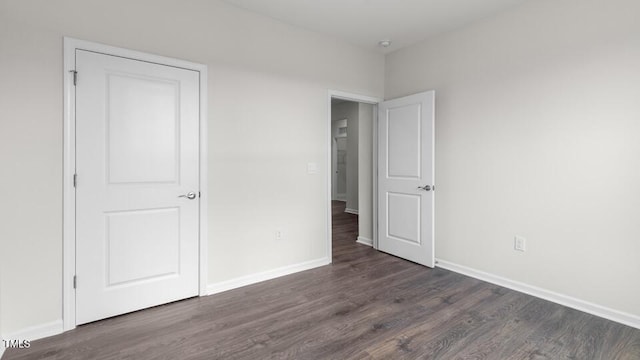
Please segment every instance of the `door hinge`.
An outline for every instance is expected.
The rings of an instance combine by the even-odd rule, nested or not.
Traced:
[[[73,177],[73,187],[76,188],[77,186],[77,174],[74,174]]]
[[[75,70],[70,70],[70,71],[73,75],[73,85],[76,86],[77,84],[78,72]]]
[[[198,193],[198,197],[201,198],[201,193],[200,190]]]
[[[73,277],[73,288],[76,289],[77,287],[77,277],[75,274]]]

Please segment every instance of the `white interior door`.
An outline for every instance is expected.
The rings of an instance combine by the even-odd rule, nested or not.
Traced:
[[[76,300],[76,323],[81,324],[193,296],[198,295],[199,160],[199,72],[76,49],[76,68],[78,75],[76,90],[76,271],[77,277]]]
[[[430,267],[434,266],[434,101],[434,90],[379,103],[378,176],[378,248],[382,251]]]

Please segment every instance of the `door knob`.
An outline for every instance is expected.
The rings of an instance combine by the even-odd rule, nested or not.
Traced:
[[[194,192],[190,192],[185,195],[180,195],[177,197],[186,198],[192,200],[196,198],[196,193]]]
[[[418,187],[419,190],[429,191],[431,190],[431,186],[430,185],[426,185],[422,187]]]

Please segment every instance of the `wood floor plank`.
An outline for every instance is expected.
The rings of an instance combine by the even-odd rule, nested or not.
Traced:
[[[33,342],[30,349],[8,349],[2,360],[51,359],[132,360],[161,359],[173,360],[226,359],[454,359],[505,360],[509,359],[640,360],[640,330],[622,325],[520,293],[441,269],[429,269],[356,243],[358,227],[357,216],[344,213],[344,202],[333,202],[333,264],[210,296],[185,300],[81,326],[63,334]]]
[[[502,320],[491,329],[484,329],[484,331],[478,331],[481,335],[474,340],[464,342],[464,348],[460,349],[455,355],[455,359],[489,359],[493,358],[506,359],[518,349],[525,344],[525,339],[533,333],[550,316],[549,309],[546,303],[538,301],[523,294],[519,294],[527,302],[511,316]]]

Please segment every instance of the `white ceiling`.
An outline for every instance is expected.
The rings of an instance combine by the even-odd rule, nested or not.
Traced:
[[[452,30],[522,3],[528,0],[223,0],[227,3],[268,16],[286,23],[333,36],[359,46],[387,53],[419,42],[436,34]],[[387,48],[378,47],[378,41],[390,39],[393,44]]]

